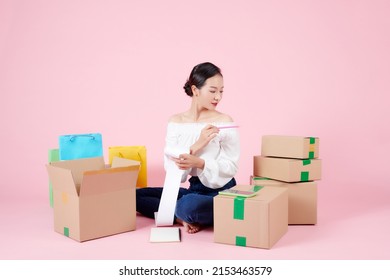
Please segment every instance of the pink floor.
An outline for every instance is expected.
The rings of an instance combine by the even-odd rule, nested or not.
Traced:
[[[180,259],[184,260],[199,259],[266,259],[270,260],[289,259],[303,260],[308,259],[353,259],[390,259],[390,191],[382,187],[368,189],[360,187],[354,190],[354,186],[337,186],[345,190],[338,193],[331,191],[336,189],[319,183],[318,224],[314,226],[289,226],[288,231],[271,250],[240,247],[214,243],[212,229],[205,230],[193,235],[182,233],[182,242],[178,243],[153,244],[148,241],[150,228],[154,226],[153,221],[143,217],[137,217],[137,230],[135,231],[81,243],[74,241],[54,232],[52,228],[52,211],[46,198],[9,198],[6,202],[3,198],[0,205],[0,230],[1,234],[0,245],[0,259],[60,259],[136,259],[140,260],[153,259]]]

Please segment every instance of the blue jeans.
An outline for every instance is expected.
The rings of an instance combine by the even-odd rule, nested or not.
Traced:
[[[185,222],[192,224],[198,224],[206,226],[213,225],[213,197],[217,195],[219,191],[230,188],[236,185],[235,179],[233,177],[224,187],[217,189],[212,189],[205,186],[201,183],[198,177],[194,176],[189,179],[190,185],[189,189],[181,188],[179,190],[175,214],[175,218],[178,218]],[[156,188],[151,187],[149,188],[136,189],[136,211],[143,215],[150,218],[154,218],[154,212],[157,212],[158,210],[163,188],[160,187]]]

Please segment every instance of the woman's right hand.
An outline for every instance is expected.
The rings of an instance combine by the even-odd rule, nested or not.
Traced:
[[[202,149],[209,144],[209,142],[217,136],[219,132],[219,129],[215,126],[208,124],[210,125],[206,125],[201,131],[199,138],[191,147],[191,152],[189,152],[193,155],[196,155],[198,151]]]

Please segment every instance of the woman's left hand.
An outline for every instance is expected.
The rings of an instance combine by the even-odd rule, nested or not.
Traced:
[[[174,162],[175,162],[179,169],[184,170],[196,167],[196,168],[203,169],[204,167],[204,160],[196,156],[188,154],[182,154],[177,158],[173,158]]]

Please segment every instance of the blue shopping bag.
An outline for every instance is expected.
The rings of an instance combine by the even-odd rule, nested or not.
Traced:
[[[92,133],[88,134],[83,134],[63,135],[59,136],[59,152],[60,160],[70,160],[84,158],[98,157],[103,156],[102,135],[99,133]]]

